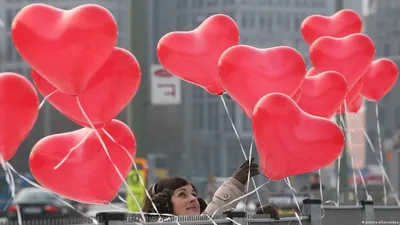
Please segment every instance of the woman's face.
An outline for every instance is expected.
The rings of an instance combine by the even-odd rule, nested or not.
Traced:
[[[185,216],[200,215],[200,206],[197,198],[197,194],[190,183],[187,185],[179,188],[175,190],[171,199],[173,207],[173,214],[177,216]]]

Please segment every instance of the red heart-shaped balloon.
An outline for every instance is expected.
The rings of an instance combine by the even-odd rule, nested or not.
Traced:
[[[373,41],[367,36],[363,34],[353,34],[343,38],[323,37],[320,38],[313,43],[310,48],[310,60],[317,71],[334,71],[338,72],[344,76],[348,84],[348,89],[350,90],[364,74],[373,60],[375,52],[375,47]]]
[[[117,41],[117,25],[113,16],[108,10],[98,5],[89,4],[79,6],[71,10],[63,10],[44,4],[32,4],[25,7],[15,16],[11,29],[12,38],[16,48],[25,61],[35,70],[39,72],[43,77],[64,93],[72,95],[77,95],[85,90],[86,86],[90,79],[101,66],[105,62],[115,46]]]
[[[340,107],[344,107],[344,104],[350,105],[350,103],[354,101],[359,94],[361,89],[363,85],[363,78],[359,80],[352,89],[349,90],[345,99],[345,100]]]
[[[239,45],[230,48],[221,55],[219,66],[219,73],[222,85],[229,95],[244,109],[246,114],[251,118],[253,114],[253,110],[258,100],[266,94],[276,92],[283,93],[289,96],[293,96],[299,89],[304,80],[306,71],[306,64],[304,59],[300,53],[295,49],[290,47],[284,46],[262,49],[244,45]]]
[[[113,200],[117,194],[123,182],[99,141],[94,131],[88,127],[71,132],[47,136],[41,140],[34,146],[29,159],[30,170],[37,181],[45,187],[52,191],[65,197],[79,202],[88,203],[107,203]],[[136,150],[136,143],[135,138],[128,126],[118,120],[113,120],[103,128],[114,138],[115,142],[109,138],[105,132],[98,130],[107,148],[111,158],[125,179],[133,164],[131,159],[128,154],[135,158]],[[68,154],[71,148],[75,148],[84,138],[88,135],[84,142],[76,148],[62,164],[58,168],[54,169]],[[122,145],[127,151],[123,150]]]
[[[133,98],[139,88],[141,76],[141,72],[139,64],[134,56],[126,50],[121,48],[115,48],[109,58],[97,72],[88,84],[87,89],[78,96],[83,109],[95,127],[99,128],[117,116]],[[91,127],[78,106],[76,97],[65,94],[60,92],[56,92],[47,99],[53,106],[69,118],[81,125]],[[43,96],[47,96],[57,90],[55,87],[48,82],[35,71],[32,71],[32,77],[38,89]]]
[[[347,107],[347,111],[344,109],[346,109],[343,104],[340,108],[339,108],[337,112],[338,114],[342,114],[346,112],[349,113],[358,113],[359,111],[362,107],[364,99],[362,96],[363,95],[358,94],[353,101],[348,104]]]
[[[361,33],[362,29],[362,18],[354,10],[345,9],[338,12],[331,16],[313,15],[309,16],[302,22],[301,27],[301,33],[305,41],[310,45],[316,40],[321,37],[326,36],[340,38],[356,33]]]
[[[304,111],[312,115],[322,117],[329,118],[333,115],[343,102],[346,96],[347,92],[347,83],[344,77],[340,74],[336,72],[332,71],[328,71],[315,76],[306,77],[302,85],[302,94],[297,104]]]
[[[330,164],[341,154],[344,144],[344,136],[341,130],[335,123],[328,119],[320,117],[313,116],[301,110],[291,98],[286,95],[279,93],[271,93],[260,99],[255,108],[252,124],[255,141],[260,158],[261,168],[264,174],[269,178],[275,180],[279,180],[284,178],[317,170]]]
[[[217,14],[206,19],[199,27],[192,31],[186,32],[172,32],[167,34],[160,39],[157,48],[157,54],[160,62],[169,72],[186,81],[199,86],[203,88],[212,94],[222,94],[224,90],[220,83],[218,75],[218,61],[222,53],[227,49],[232,46],[239,44],[240,37],[238,27],[233,19],[225,15]]]
[[[368,69],[363,76],[364,80],[363,85],[360,92],[363,96],[369,100],[374,101],[378,101],[384,97],[392,88],[396,83],[398,75],[398,68],[396,63],[389,59],[383,58],[384,59],[379,59],[372,62]]]
[[[349,105],[356,97],[360,92],[361,89],[363,85],[363,77],[356,82],[356,83],[347,93],[345,100],[346,104],[348,104]],[[311,69],[307,71],[306,77],[311,77],[319,74],[317,70],[313,67]],[[339,107],[344,107],[344,101],[343,104]]]
[[[317,70],[313,67],[309,69],[306,73],[306,77],[318,75],[319,74]]]
[[[302,92],[301,87],[292,97],[293,101],[294,100],[297,104],[300,99],[302,94]]]
[[[39,111],[39,99],[36,91],[33,85],[24,77],[15,73],[0,73],[0,153],[4,161],[7,161],[13,157],[22,141],[26,138],[33,127],[37,119]]]

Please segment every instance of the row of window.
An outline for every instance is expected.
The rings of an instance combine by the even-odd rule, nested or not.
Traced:
[[[384,127],[388,125],[393,125],[396,127],[400,128],[400,107],[396,107],[393,112],[393,116],[391,119],[389,116],[389,112],[384,108],[380,108],[379,111],[379,122],[381,127]],[[368,119],[372,119],[374,118],[370,118]],[[389,123],[391,124],[388,124]]]
[[[299,33],[302,21],[311,14],[304,13],[300,14],[298,13],[294,13],[286,12],[288,13],[278,12],[275,13],[271,12],[268,13],[262,12],[257,13],[249,11],[243,12],[240,16],[240,21],[237,20],[237,13],[231,11],[223,13],[236,20],[241,29],[263,29],[263,32],[283,31],[294,32]],[[216,12],[212,13],[202,14],[178,14],[176,18],[176,30],[187,30],[192,29],[200,24],[207,18],[213,15],[218,13]]]
[[[194,130],[213,131],[219,131],[222,125],[221,129],[225,131],[232,131],[232,125],[229,117],[226,111],[227,110],[230,116],[234,123],[240,131],[245,132],[251,131],[251,122],[234,101],[224,97],[226,103],[227,109],[224,107],[222,102],[218,96],[211,95],[201,88],[193,86],[192,89],[192,127]]]
[[[307,7],[320,8],[324,8],[327,0],[257,0],[259,1],[253,0],[192,0],[192,3],[188,0],[177,0],[177,9],[183,9],[191,7],[196,8],[212,7],[221,6],[227,6],[232,5],[236,3],[238,4],[259,5],[267,6],[288,7],[292,6],[299,7]]]
[[[218,97],[209,94],[201,88],[193,87],[193,91],[192,100],[193,104],[192,124],[194,130],[219,131],[220,120],[222,120],[222,129],[226,131],[232,131],[232,126],[230,120],[226,113],[226,111]],[[230,115],[235,125],[237,125],[239,130],[243,132],[251,131],[251,122],[233,100],[226,100],[227,108]],[[388,118],[388,110],[380,106],[379,113],[379,121],[380,125],[384,130],[388,122],[393,123],[395,126],[400,128],[400,107],[396,107],[393,112],[393,119]],[[371,108],[374,112],[375,103],[367,102],[367,107]],[[383,133],[385,137],[392,134],[390,130]],[[374,116],[370,114],[370,120],[374,120]]]

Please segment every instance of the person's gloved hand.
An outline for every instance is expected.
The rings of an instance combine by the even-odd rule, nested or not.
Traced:
[[[250,177],[253,177],[260,174],[259,168],[258,164],[253,162],[254,161],[254,157],[253,156],[250,160],[250,162],[249,164],[249,159],[247,160],[233,173],[232,177],[244,185],[247,183],[248,179],[248,174],[250,171]]]
[[[263,205],[265,206],[260,206],[256,209],[255,214],[262,214],[270,216],[268,217],[276,220],[280,220],[280,216],[278,211],[274,206],[270,205]]]

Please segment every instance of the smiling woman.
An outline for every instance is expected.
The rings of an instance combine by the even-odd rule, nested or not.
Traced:
[[[252,178],[260,173],[257,164],[253,162],[254,158],[251,158],[250,163],[248,159],[237,169],[229,180],[222,184],[215,193],[211,202],[207,205],[205,201],[197,195],[197,190],[195,186],[185,179],[180,177],[171,177],[162,179],[150,187],[149,193],[151,197],[151,200],[147,198],[144,206],[143,211],[149,213],[154,213],[158,212],[162,214],[169,214],[179,216],[191,216],[203,214],[212,215],[221,214],[231,208],[236,208],[238,201],[232,202],[236,199],[242,197],[245,193],[245,185],[248,179],[248,174]],[[153,208],[152,201],[157,209],[157,211]]]

